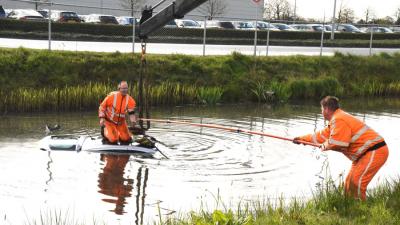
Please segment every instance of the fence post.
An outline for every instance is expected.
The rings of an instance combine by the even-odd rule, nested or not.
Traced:
[[[324,20],[322,25],[321,36],[320,51],[320,57],[322,56],[323,48],[324,37],[325,25],[325,13],[324,16]]]
[[[373,28],[374,28],[372,24],[371,26],[371,30],[370,35],[371,33],[370,38],[370,43],[369,52],[369,56],[373,55],[372,54],[372,49],[373,35]]]
[[[132,26],[132,53],[136,52],[135,51],[135,33],[136,19],[137,18],[133,17]]]
[[[266,56],[268,56],[269,52],[269,45],[270,31],[270,21],[268,22],[267,31],[267,35],[266,50]]]
[[[48,19],[48,50],[51,51],[51,38],[52,40],[51,35],[52,37],[51,32],[52,34],[51,25],[51,16],[52,12],[51,11],[52,5],[51,1],[49,4]]]
[[[204,19],[204,25],[203,40],[203,56],[205,56],[206,44],[206,37],[207,21],[207,16],[205,16]]]
[[[254,40],[254,56],[256,56],[257,48],[257,37],[258,39],[257,34],[257,22],[258,22],[256,17],[255,23],[255,27]]]

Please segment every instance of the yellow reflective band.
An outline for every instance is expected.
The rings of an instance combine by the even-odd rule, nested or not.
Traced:
[[[368,126],[365,126],[363,127],[352,137],[350,142],[353,143],[357,140],[358,140],[358,138],[366,132],[369,128]]]
[[[331,138],[330,138],[328,142],[330,144],[336,145],[344,147],[348,147],[349,145],[349,143],[347,142],[338,141]]]
[[[357,151],[354,156],[358,158],[358,156],[364,152],[364,150],[366,150],[371,144],[376,142],[384,138],[382,138],[382,137],[378,135],[375,139],[366,141],[363,146],[360,147]]]

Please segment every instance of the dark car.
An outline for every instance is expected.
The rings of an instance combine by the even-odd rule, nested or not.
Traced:
[[[0,6],[0,18],[5,18],[6,16],[5,10],[4,9],[1,4]]]
[[[52,11],[51,16],[51,20],[55,21],[56,22],[73,22],[80,23],[81,21],[81,20],[77,14],[76,12],[68,11]]]

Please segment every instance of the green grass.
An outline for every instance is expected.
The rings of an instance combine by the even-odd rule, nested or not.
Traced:
[[[399,180],[391,183],[386,183],[372,190],[368,199],[364,202],[344,196],[342,187],[334,187],[333,184],[328,184],[316,192],[312,199],[305,201],[293,199],[289,203],[285,203],[282,198],[275,200],[260,200],[249,203],[239,204],[234,210],[223,206],[210,211],[202,209],[196,212],[193,211],[185,215],[174,217],[165,218],[163,224],[174,225],[213,225],[217,224],[236,225],[254,225],[277,224],[350,224],[400,224],[400,185]]]
[[[390,182],[386,182],[370,191],[368,199],[364,201],[357,200],[344,196],[342,187],[335,187],[332,181],[327,182],[316,191],[311,199],[307,200],[292,199],[288,201],[282,198],[257,200],[244,203],[240,203],[235,206],[228,207],[218,195],[216,198],[216,208],[211,210],[207,209],[202,209],[185,213],[175,214],[153,218],[153,224],[164,225],[254,225],[306,224],[315,225],[347,224],[362,225],[368,224],[373,225],[379,224],[390,225],[400,224],[400,180]],[[52,210],[54,211],[40,212],[40,219],[28,219],[26,224],[33,225],[72,225],[85,224],[84,222],[80,222],[67,212],[63,212],[59,210]],[[90,224],[107,224],[94,219]],[[161,214],[158,206],[157,213]]]
[[[329,57],[308,56],[254,57],[234,53],[227,56],[209,56],[205,57],[180,55],[147,55],[146,83],[145,88],[151,97],[151,105],[209,104],[247,102],[285,102],[298,99],[317,100],[326,95],[335,95],[341,97],[396,97],[400,95],[400,71],[398,67],[400,60],[400,54],[381,54],[368,57],[339,54]],[[94,106],[110,91],[115,88],[119,80],[127,80],[133,88],[139,80],[140,54],[72,52],[18,49],[0,49],[0,112],[54,110],[65,111],[79,110]],[[137,96],[137,89],[131,89],[132,96]]]

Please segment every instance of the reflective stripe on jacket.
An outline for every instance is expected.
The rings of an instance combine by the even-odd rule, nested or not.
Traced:
[[[124,96],[121,95],[119,91],[114,91],[116,92],[111,92],[103,101],[100,105],[99,110],[99,117],[101,118],[105,118],[109,121],[113,122],[115,124],[119,124],[123,121],[125,120],[125,116],[127,112],[133,112],[136,105],[136,103],[132,97],[128,95]]]
[[[301,137],[302,140],[321,144],[323,143],[328,149],[339,150],[351,160],[355,161],[366,152],[368,148],[384,140],[379,134],[358,119],[338,108],[334,113],[326,128],[313,134],[306,135]]]

